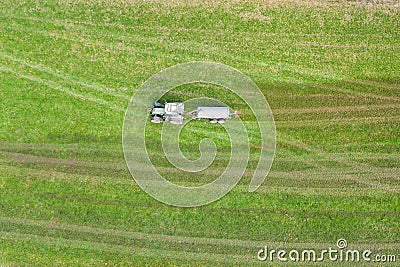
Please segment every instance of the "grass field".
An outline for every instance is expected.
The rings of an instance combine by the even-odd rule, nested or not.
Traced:
[[[394,254],[400,264],[400,9],[398,0],[375,3],[356,1],[181,1],[75,0],[57,1],[3,0],[0,7],[0,266],[171,266],[283,265],[279,262],[258,262],[256,253],[267,244],[270,248],[320,250],[335,246],[338,238],[346,238],[350,248],[369,249],[375,254]],[[242,71],[258,85],[271,106],[277,127],[277,150],[271,172],[262,186],[254,194],[246,191],[257,162],[259,140],[253,117],[241,100],[227,90],[211,86],[193,85],[178,88],[164,98],[182,101],[197,96],[217,97],[242,111],[251,139],[251,155],[248,169],[237,187],[217,202],[199,208],[175,208],[156,201],[140,189],[130,175],[124,159],[121,141],[124,113],[133,94],[151,75],[175,64],[199,60],[223,63]],[[194,158],[199,155],[198,142],[205,137],[214,137],[220,153],[208,172],[191,175],[173,169],[160,152],[160,125],[148,125],[149,152],[162,174],[179,184],[200,184],[212,181],[225,166],[229,148],[226,134],[218,126],[199,121],[188,126],[180,138],[183,153]],[[326,261],[325,265],[341,266],[346,264]],[[359,265],[372,266],[361,261]],[[304,262],[292,266],[304,266]]]

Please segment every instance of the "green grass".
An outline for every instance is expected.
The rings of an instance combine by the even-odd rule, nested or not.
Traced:
[[[369,248],[375,253],[399,255],[400,247],[400,116],[400,10],[397,4],[376,4],[346,1],[220,2],[163,3],[159,1],[134,2],[128,1],[6,1],[0,3],[0,252],[0,265],[43,266],[140,266],[269,265],[257,261],[257,251],[265,245],[289,250],[293,248],[314,248],[318,250],[334,247],[337,239],[345,237],[351,248]],[[277,128],[277,151],[271,172],[259,190],[253,193],[246,192],[259,156],[259,134],[254,116],[239,97],[220,87],[196,84],[181,86],[162,99],[180,101],[202,96],[218,98],[239,111],[249,133],[251,153],[248,168],[238,186],[223,198],[207,206],[186,209],[170,207],[153,199],[140,189],[130,175],[124,160],[121,141],[124,113],[133,94],[151,75],[167,67],[190,61],[211,61],[227,64],[247,74],[260,88],[272,108]],[[174,169],[161,152],[160,125],[148,125],[146,132],[149,154],[161,173],[176,184],[195,185],[211,182],[224,170],[230,151],[228,137],[221,127],[202,121],[189,123],[180,136],[180,145],[184,154],[191,158],[199,157],[198,144],[202,138],[212,137],[218,148],[218,155],[210,169],[193,175]]]

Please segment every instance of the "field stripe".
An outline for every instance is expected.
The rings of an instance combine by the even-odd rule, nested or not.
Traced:
[[[112,168],[118,170],[128,170],[125,161],[121,160],[122,161],[109,162],[85,161],[73,159],[64,159],[38,156],[30,154],[21,153],[4,151],[0,151],[0,156],[7,158],[4,160],[0,160],[5,162],[24,163],[39,163],[58,164],[70,166],[72,167],[77,166],[103,168]],[[329,168],[323,166],[318,162],[322,160],[311,157],[306,158],[298,157],[295,159],[277,159],[277,161],[290,162],[295,162],[314,163],[319,168],[326,170],[333,174],[346,174],[344,170],[334,171]],[[383,174],[386,173],[388,174],[394,172],[396,174],[397,170],[390,168],[375,167],[367,165],[369,169],[374,168],[374,170]],[[278,175],[287,175],[291,173],[296,173],[298,176],[298,171],[292,172],[288,172],[272,171],[271,173]],[[160,170],[170,172],[176,171],[176,168],[172,167],[159,167]],[[297,142],[286,142],[287,144],[302,148],[305,147]],[[314,172],[318,174],[320,170],[314,170],[312,171],[300,171],[307,174]],[[213,168],[217,173],[222,172],[226,168]],[[332,156],[341,158],[344,157],[339,154],[335,154]],[[394,155],[393,157],[386,157],[392,159],[397,159]],[[354,172],[354,169],[349,169],[349,172]],[[379,157],[377,158],[381,159],[383,158]]]
[[[361,178],[358,176],[360,176],[354,168],[353,164],[357,164],[358,167],[362,167],[364,172],[366,171],[372,175],[378,174],[377,176],[381,178],[387,178],[400,180],[399,169],[376,167],[364,164],[352,163],[340,161],[344,166],[338,171],[332,169],[323,165],[320,161],[322,160],[320,154],[316,154],[320,159],[313,157],[307,157],[305,158],[299,157],[295,159],[280,159],[284,162],[298,161],[315,167],[315,170],[294,171],[288,172],[276,171],[272,170],[269,175],[269,178],[283,178],[294,179],[311,178],[315,180],[322,170],[327,174],[318,180],[324,181],[334,179],[347,179],[352,180]],[[22,153],[0,151],[0,155],[5,159],[0,159],[0,162],[21,163],[30,163],[59,165],[77,168],[77,172],[79,172],[79,168],[86,167],[101,169],[110,169],[129,172],[128,171],[126,164],[123,160],[112,162],[105,162],[74,160],[45,157]],[[159,166],[156,170],[171,173],[181,172],[174,167],[163,167]],[[287,144],[304,149],[309,152],[316,153],[298,142],[290,142],[286,141]],[[219,174],[223,172],[225,168],[214,168],[206,171],[210,174]],[[336,160],[342,158],[346,155],[337,154],[329,155],[331,161],[339,162]],[[248,171],[243,176],[249,176]],[[369,175],[363,174],[361,175],[365,177]],[[394,159],[397,157],[388,157]],[[37,168],[28,168],[32,170]]]
[[[257,192],[260,191],[260,193],[280,193],[284,192],[294,194],[304,195],[309,196],[313,195],[314,196],[328,196],[341,197],[364,196],[378,193],[387,194],[387,191],[379,188],[373,187],[356,187],[358,188],[350,187],[304,187],[282,186],[271,186],[267,184],[267,185],[260,187]],[[400,186],[396,187],[398,193],[400,191]]]
[[[76,153],[76,145],[72,144],[45,144],[11,143],[3,141],[0,141],[0,151],[7,153],[18,153],[16,154],[43,157],[35,154],[40,151],[44,153],[50,152],[54,155],[59,155],[55,153]],[[349,156],[349,153],[351,154],[352,158],[363,159],[398,159],[398,155],[390,152],[339,152],[333,154],[340,156]],[[83,147],[78,150],[86,153],[95,154],[109,152],[112,150],[114,159],[123,160],[123,156],[120,147],[112,148],[107,147],[107,149],[99,148],[85,148]],[[290,154],[288,158],[287,152],[291,153],[284,148],[278,150],[276,155],[275,160],[284,161],[300,161],[307,157],[311,157],[311,155],[294,155]],[[36,151],[31,154],[30,151]]]
[[[400,103],[394,104],[373,105],[351,106],[346,106],[324,107],[302,108],[280,109],[273,109],[273,114],[279,115],[294,114],[320,113],[326,113],[335,112],[333,113],[341,112],[364,111],[373,111],[383,109],[400,109]]]
[[[250,67],[258,66],[257,68],[263,67],[269,69],[273,67],[284,70],[303,75],[309,75],[318,78],[340,80],[345,80],[345,77],[343,77],[337,73],[336,74],[325,72],[321,70],[313,69],[293,64],[278,62],[269,62],[268,64],[259,60],[243,59],[242,57],[236,56],[222,49],[218,49],[214,46],[205,47],[205,44],[199,44],[198,42],[186,41],[183,46],[182,43],[173,43],[169,44],[169,47],[173,46],[175,51],[180,50],[186,50],[189,46],[191,51],[196,51],[208,56],[212,55],[216,58],[220,58],[222,56],[231,60],[231,61],[245,63],[249,68],[249,72],[251,72]],[[168,53],[156,52],[153,50],[146,51],[146,50],[134,48],[133,46],[137,41],[135,38],[130,46],[121,47],[131,53],[134,52],[142,54],[147,54],[159,57],[161,56],[180,61],[180,62],[185,61],[195,60],[195,58],[178,56],[176,54]],[[297,80],[293,74],[290,78],[284,78],[277,76],[275,77],[270,74],[269,79],[274,81],[283,82],[303,83],[305,81]],[[57,20],[58,21],[37,19],[39,21],[45,21],[52,24],[65,26],[69,23],[73,23],[80,26],[85,23],[81,22]],[[79,40],[70,38],[60,35],[59,38],[66,40],[82,43],[87,43],[87,40],[80,38]],[[109,47],[114,43],[96,40],[95,43],[104,47]],[[31,29],[29,32],[34,31],[46,36],[50,36],[50,34],[43,30],[37,30]],[[12,27],[16,30],[28,32],[25,28],[21,28]],[[159,42],[149,41],[153,44],[161,45]],[[29,18],[17,17],[20,19],[26,19],[30,20]],[[257,76],[256,72],[252,73]]]
[[[14,56],[7,54],[3,52],[0,52],[0,56],[6,59],[11,60],[20,64],[49,74],[54,76],[82,86],[88,87],[115,97],[122,98],[128,100],[131,98],[129,96],[117,93],[104,86],[96,84],[92,82],[88,83],[89,82],[83,82],[82,79],[72,75],[60,72],[59,70],[55,70],[47,67],[40,64],[31,63]]]
[[[190,28],[178,27],[174,25],[162,26],[154,25],[148,26],[143,24],[141,25],[129,26],[124,24],[104,22],[103,23],[90,21],[83,21],[68,19],[63,20],[55,19],[50,20],[48,19],[36,17],[18,16],[13,15],[7,17],[14,19],[20,19],[50,23],[57,26],[64,26],[71,23],[82,26],[89,26],[99,28],[114,28],[134,32],[138,30],[143,31],[147,31],[168,32],[172,31],[181,32],[194,32],[209,35],[214,35],[219,34],[224,37],[226,37],[226,30],[222,29],[213,29],[213,30],[201,28]],[[255,36],[257,36],[256,40],[266,40],[261,37],[331,37],[335,40],[342,36],[357,38],[368,36],[374,37],[378,39],[383,38],[392,39],[398,37],[395,34],[385,33],[380,34],[376,33],[308,33],[278,32],[257,32],[239,31],[238,33],[247,41],[255,42]]]
[[[385,189],[373,186],[355,188],[349,188],[344,186],[340,186],[340,181],[345,180],[353,180],[359,176],[355,174],[350,171],[334,171],[326,170],[324,178],[320,176],[322,169],[310,171],[280,172],[271,171],[267,178],[264,186],[260,187],[260,192],[270,193],[278,191],[279,192],[285,191],[305,194],[322,195],[334,194],[339,196],[344,195],[363,195],[378,191],[388,192]],[[132,186],[136,190],[141,190],[130,175],[117,177],[96,175],[80,174],[76,172],[72,174],[63,171],[52,169],[41,169],[30,167],[5,166],[0,163],[0,170],[3,169],[5,173],[13,171],[14,177],[26,178],[27,174],[38,179],[46,181],[51,181],[56,180],[72,182],[85,182],[91,185],[97,185],[101,184],[110,185],[121,185]],[[282,183],[278,186],[271,186],[270,183],[277,179],[281,180],[284,179],[300,180],[305,179],[315,181],[319,181],[320,185],[314,186],[298,187],[296,188],[288,186],[282,187]],[[379,174],[379,178],[386,178],[399,180],[400,178],[395,178],[398,174],[400,170],[390,170]],[[235,187],[241,192],[247,192],[248,186],[240,184]],[[393,192],[400,192],[400,186],[391,186]],[[198,183],[188,181],[187,186],[198,186]],[[329,184],[330,180],[337,183]],[[364,176],[374,176],[373,174],[369,174]]]
[[[66,159],[54,158],[44,157],[28,154],[19,153],[2,151],[0,149],[0,155],[8,158],[11,162],[30,163],[40,163],[61,164],[71,166],[76,166],[78,165],[88,167],[101,167],[106,168],[117,167],[120,169],[126,169],[126,162],[101,162],[87,161],[83,161],[72,159]]]
[[[392,96],[386,96],[370,93],[365,92],[361,92],[353,90],[345,89],[332,86],[323,86],[323,88],[335,91],[342,93],[351,95],[355,95],[359,96],[363,98],[373,98],[383,100],[391,101],[400,102],[400,97]],[[352,82],[352,80],[346,80],[346,82]]]
[[[281,137],[288,143],[292,145],[313,153],[314,153],[323,158],[331,160],[355,168],[352,170],[360,174],[358,175],[344,177],[350,179],[359,183],[393,192],[399,192],[396,188],[387,184],[381,183],[373,180],[361,174],[364,172],[372,173],[379,177],[382,170],[382,168],[375,167],[365,164],[358,163],[349,161],[345,158],[340,156],[327,153],[319,149],[314,148],[300,141],[291,141],[291,138],[288,136],[283,136],[281,133]],[[326,170],[329,171],[329,169]]]
[[[400,81],[399,84],[390,84],[382,82],[373,81],[369,80],[363,80],[357,79],[355,80],[349,80],[349,82],[354,84],[361,85],[365,85],[377,88],[382,88],[390,90],[400,90]],[[396,49],[400,49],[397,45]]]
[[[117,111],[124,112],[126,110],[119,107],[104,100],[81,94],[72,91],[59,85],[55,82],[50,80],[46,81],[37,77],[32,76],[28,75],[25,75],[21,73],[0,65],[0,71],[5,72],[11,73],[17,76],[45,86],[52,89],[65,93],[75,98],[86,101],[89,101],[105,107],[110,108]]]
[[[21,224],[29,226],[40,226],[50,230],[51,229],[66,230],[73,230],[86,233],[109,235],[120,237],[128,237],[136,239],[141,239],[166,242],[171,243],[205,244],[220,245],[254,248],[256,249],[263,246],[267,243],[272,246],[280,247],[303,248],[326,248],[335,244],[321,242],[317,243],[313,242],[314,243],[286,242],[273,242],[248,240],[209,238],[201,237],[174,236],[161,234],[155,234],[139,232],[124,231],[120,230],[99,228],[95,227],[57,223],[48,221],[44,221],[6,217],[0,217],[0,222]],[[353,247],[366,248],[376,248],[383,249],[398,248],[400,245],[396,243],[357,243],[352,245]],[[335,242],[336,240],[331,241]]]
[[[118,245],[107,243],[96,242],[90,241],[74,240],[58,237],[59,238],[42,236],[31,234],[24,234],[13,232],[8,232],[0,231],[0,237],[8,239],[19,239],[22,241],[27,241],[54,246],[66,246],[80,249],[102,251],[118,253],[134,256],[139,255],[143,257],[178,259],[184,259],[188,261],[203,261],[226,262],[240,262],[245,263],[257,262],[256,250],[253,255],[217,254],[219,253],[191,252],[174,250],[160,249],[155,249],[132,246]]]
[[[336,119],[325,119],[303,120],[290,121],[284,120],[275,122],[278,127],[306,127],[323,126],[350,125],[364,124],[369,123],[367,124],[386,122],[396,122],[400,120],[400,116],[372,116],[370,117],[358,117],[354,118]]]
[[[358,83],[360,80],[350,80],[338,73],[325,72],[325,71],[319,69],[305,68],[307,67],[287,63],[275,62],[276,63],[271,62],[268,64],[258,60],[249,60],[233,56],[232,53],[227,53],[219,49],[217,54],[214,50],[215,47],[208,47],[204,48],[204,43],[202,47],[196,42],[187,41],[185,44],[189,44],[190,49],[210,55],[211,54],[219,58],[221,55],[232,60],[252,65],[257,65],[260,67],[266,67],[270,69],[273,66],[279,69],[287,70],[293,73],[327,79],[342,80],[344,81]],[[91,22],[87,22],[67,20],[48,20],[39,18],[17,17],[12,17],[15,19],[21,19],[51,23],[55,25],[61,25],[66,26],[69,22],[82,27],[82,25],[99,27],[99,25]],[[384,96],[370,93],[366,93],[343,89],[335,88],[330,88],[333,90],[348,94],[358,95],[362,97],[368,97],[372,98],[396,101],[400,101],[399,97]],[[151,51],[151,52],[138,49],[133,49],[131,45],[129,49],[138,53],[147,54],[162,55],[169,58],[187,61],[191,59],[186,57],[184,58],[178,57],[174,55]],[[279,77],[274,77],[270,75],[270,79],[275,81],[296,82],[304,83],[304,81],[297,80],[293,77],[284,79]],[[103,42],[100,43],[105,47],[111,43]],[[375,83],[381,87],[386,87],[386,84]],[[109,25],[104,25],[101,27],[112,27],[113,23]],[[42,31],[36,31],[49,36],[49,34]],[[180,45],[174,47],[179,49],[184,48]],[[82,42],[85,40],[81,39],[82,40],[73,40],[77,42]],[[59,38],[66,39],[63,35]],[[136,30],[138,27],[132,27]],[[134,42],[137,42],[136,38]],[[97,39],[96,43],[99,43]]]
[[[109,42],[97,40],[85,39],[80,36],[78,40],[70,37],[66,37],[65,35],[57,35],[53,32],[47,32],[49,31],[23,27],[19,27],[7,25],[3,28],[10,29],[16,31],[29,33],[34,32],[46,37],[53,38],[56,36],[58,39],[70,41],[76,43],[80,43],[85,45],[88,43],[92,43],[97,45],[101,47],[104,47],[108,49],[114,49],[117,44],[113,42]],[[175,54],[164,52],[166,53],[158,52],[153,51],[155,50],[145,49],[141,49],[131,46],[122,45],[119,48],[120,51],[125,51],[131,54],[137,53],[138,54],[148,55],[159,58],[161,56],[165,58],[169,58],[181,62],[189,61],[190,59],[195,60],[192,58],[178,56]],[[47,22],[51,23],[54,21],[50,20]],[[205,52],[211,50],[204,49]],[[64,26],[69,27],[65,23]],[[137,44],[137,39],[134,39],[136,42]],[[136,43],[134,42],[131,44],[133,45]],[[153,44],[156,42],[150,42]]]

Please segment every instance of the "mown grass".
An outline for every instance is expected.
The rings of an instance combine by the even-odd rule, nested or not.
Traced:
[[[282,248],[313,248],[320,250],[334,245],[337,239],[346,238],[352,248],[368,248],[377,253],[399,254],[400,126],[399,120],[400,98],[400,26],[398,5],[324,1],[244,2],[170,2],[89,1],[2,1],[0,5],[0,186],[0,265],[80,266],[89,265],[152,266],[257,265],[257,251],[266,244]],[[259,134],[251,111],[238,97],[223,88],[193,84],[178,88],[162,99],[182,101],[199,96],[217,97],[239,111],[249,132],[251,152],[249,165],[243,178],[235,189],[219,201],[203,207],[188,209],[169,207],[151,198],[137,186],[126,168],[121,145],[121,132],[125,108],[137,88],[153,74],[167,67],[192,60],[216,61],[235,67],[252,78],[266,97],[273,111],[277,128],[277,151],[272,170],[261,188],[253,194],[246,191],[257,162],[259,147]],[[213,137],[220,153],[209,170],[193,176],[172,168],[161,153],[160,125],[147,125],[148,152],[162,174],[177,183],[192,185],[210,182],[222,172],[230,152],[227,136],[221,127],[199,121],[188,124],[180,137],[182,151],[189,157],[199,156],[198,143],[202,138]]]

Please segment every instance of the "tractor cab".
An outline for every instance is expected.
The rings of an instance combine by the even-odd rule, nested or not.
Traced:
[[[160,123],[164,121],[165,119],[165,106],[159,103],[155,103],[154,102],[153,107],[151,110],[151,122],[154,123]]]
[[[154,123],[160,123],[164,121],[168,121],[173,124],[181,124],[183,123],[184,103],[175,102],[173,103],[166,103],[165,105],[158,103],[154,103],[152,108],[150,112],[151,116],[151,122]]]
[[[182,124],[183,122],[184,107],[184,103],[175,102],[173,103],[166,103],[165,107],[166,119],[167,120],[173,124]]]

